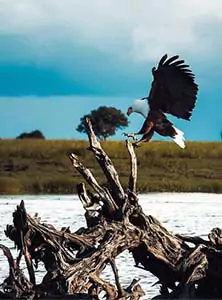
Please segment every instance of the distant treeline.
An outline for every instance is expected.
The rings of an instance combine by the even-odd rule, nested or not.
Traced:
[[[64,140],[24,139],[17,139],[13,140],[0,140],[0,194],[72,194],[76,192],[76,183],[79,183],[82,179],[72,166],[66,153],[73,152],[80,156],[85,165],[91,169],[100,183],[106,184],[104,177],[97,165],[91,153],[86,148],[89,146],[88,141]],[[222,193],[222,142],[186,142],[186,150],[181,150],[177,145],[171,142],[159,142],[153,141],[142,146],[136,150],[138,161],[138,191],[143,192],[205,192]],[[119,173],[121,181],[126,188],[128,183],[129,165],[128,154],[125,147],[125,142],[106,141],[102,143],[105,149],[110,156]]]
[[[33,130],[35,131],[32,131],[28,133],[25,132],[16,137],[16,139],[45,139],[45,137],[42,132],[38,130]]]

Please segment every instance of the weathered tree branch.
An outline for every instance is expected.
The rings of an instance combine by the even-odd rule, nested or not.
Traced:
[[[129,183],[128,187],[131,192],[136,193],[136,189],[137,175],[137,160],[133,145],[132,144],[132,143],[127,140],[126,143],[127,148],[130,156],[131,170],[129,178]]]
[[[121,284],[115,260],[118,255],[127,249],[132,253],[136,266],[152,273],[157,277],[161,286],[159,299],[177,299],[185,297],[190,299],[211,298],[221,298],[222,294],[221,282],[222,278],[222,231],[218,228],[213,229],[206,240],[199,237],[190,237],[172,233],[165,229],[156,218],[150,215],[145,215],[136,194],[137,164],[134,148],[130,142],[125,143],[130,156],[130,173],[128,189],[124,192],[116,171],[109,157],[102,148],[93,131],[90,120],[87,121],[90,148],[98,162],[106,177],[108,188],[100,185],[94,177],[91,171],[84,166],[75,154],[70,153],[69,158],[76,169],[93,191],[87,189],[83,182],[77,185],[77,192],[85,211],[86,227],[80,228],[75,232],[71,232],[68,227],[63,227],[60,231],[51,225],[43,223],[38,216],[31,217],[26,211],[23,200],[13,214],[13,225],[7,225],[5,233],[15,244],[19,251],[15,261],[8,247],[0,246],[9,263],[9,275],[2,284],[3,290],[0,294],[1,298],[6,297],[10,299],[58,299],[97,299],[101,292],[106,292],[106,299],[138,300],[145,294],[137,280],[133,279],[129,286],[125,287]],[[101,279],[101,273],[109,263],[115,276],[115,285]],[[36,285],[35,271],[33,267],[38,267],[38,262],[43,262],[46,273],[41,283]],[[28,269],[29,279],[24,275],[19,266],[23,255]]]
[[[115,200],[117,205],[120,206],[124,204],[125,194],[123,189],[120,183],[118,174],[115,169],[113,165],[111,160],[102,148],[99,142],[94,133],[90,120],[87,117],[86,122],[88,131],[88,135],[90,144],[90,148],[89,149],[94,153],[95,157],[97,160],[107,179],[107,183],[109,187],[110,192],[112,196]]]
[[[104,190],[99,184],[95,178],[94,177],[90,170],[85,167],[84,166],[80,161],[78,157],[78,156],[73,153],[71,153],[68,155],[73,165],[76,169],[82,176],[86,181],[97,193],[102,194],[101,196],[103,196]]]
[[[94,196],[90,201],[88,196],[86,196],[86,191],[83,191],[84,187],[80,185],[77,185],[77,191],[80,196],[81,193],[81,197],[80,200],[87,199],[88,204],[90,202],[89,201],[94,204],[95,202],[95,198],[97,198],[97,203],[100,201],[98,200],[102,201],[105,206],[106,211],[110,214],[110,218],[114,212],[118,210],[118,207],[112,197],[108,190],[105,189],[107,188],[102,188],[94,177],[89,169],[88,169],[81,163],[76,155],[70,152],[69,156],[70,160],[71,160],[73,165],[77,170],[83,177],[92,188],[97,192],[99,197]]]

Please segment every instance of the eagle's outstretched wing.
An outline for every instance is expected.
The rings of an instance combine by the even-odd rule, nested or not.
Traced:
[[[166,55],[161,58],[157,68],[152,68],[152,73],[154,78],[148,99],[150,109],[160,110],[163,112],[171,114],[179,118],[189,120],[197,98],[198,86],[194,80],[195,78],[193,73],[189,70],[189,66],[185,64],[183,60],[178,60],[179,56],[174,56],[168,59]]]

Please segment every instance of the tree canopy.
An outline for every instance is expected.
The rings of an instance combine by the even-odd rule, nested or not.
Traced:
[[[121,129],[128,126],[128,120],[126,116],[119,110],[113,107],[102,106],[95,110],[92,110],[89,114],[85,115],[80,119],[80,123],[76,129],[78,132],[85,133],[87,132],[86,128],[86,124],[85,121],[87,117],[90,118],[94,131],[97,137],[105,140],[107,137],[115,135],[117,129]]]

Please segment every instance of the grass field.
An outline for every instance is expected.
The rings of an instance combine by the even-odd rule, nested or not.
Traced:
[[[0,194],[68,194],[76,192],[75,184],[83,181],[81,177],[72,166],[66,153],[73,152],[80,156],[85,166],[89,167],[95,176],[101,184],[106,184],[105,179],[94,158],[92,153],[87,150],[88,145],[88,141],[64,140],[0,140]],[[144,145],[136,150],[138,161],[138,190],[142,192],[160,192],[164,191],[199,192],[205,192],[222,193],[222,142],[186,142],[187,148],[183,151],[175,144],[171,142],[157,142],[155,141]],[[123,186],[126,187],[128,182],[129,166],[128,154],[124,142],[107,141],[102,143],[103,147],[112,160],[118,172]]]

